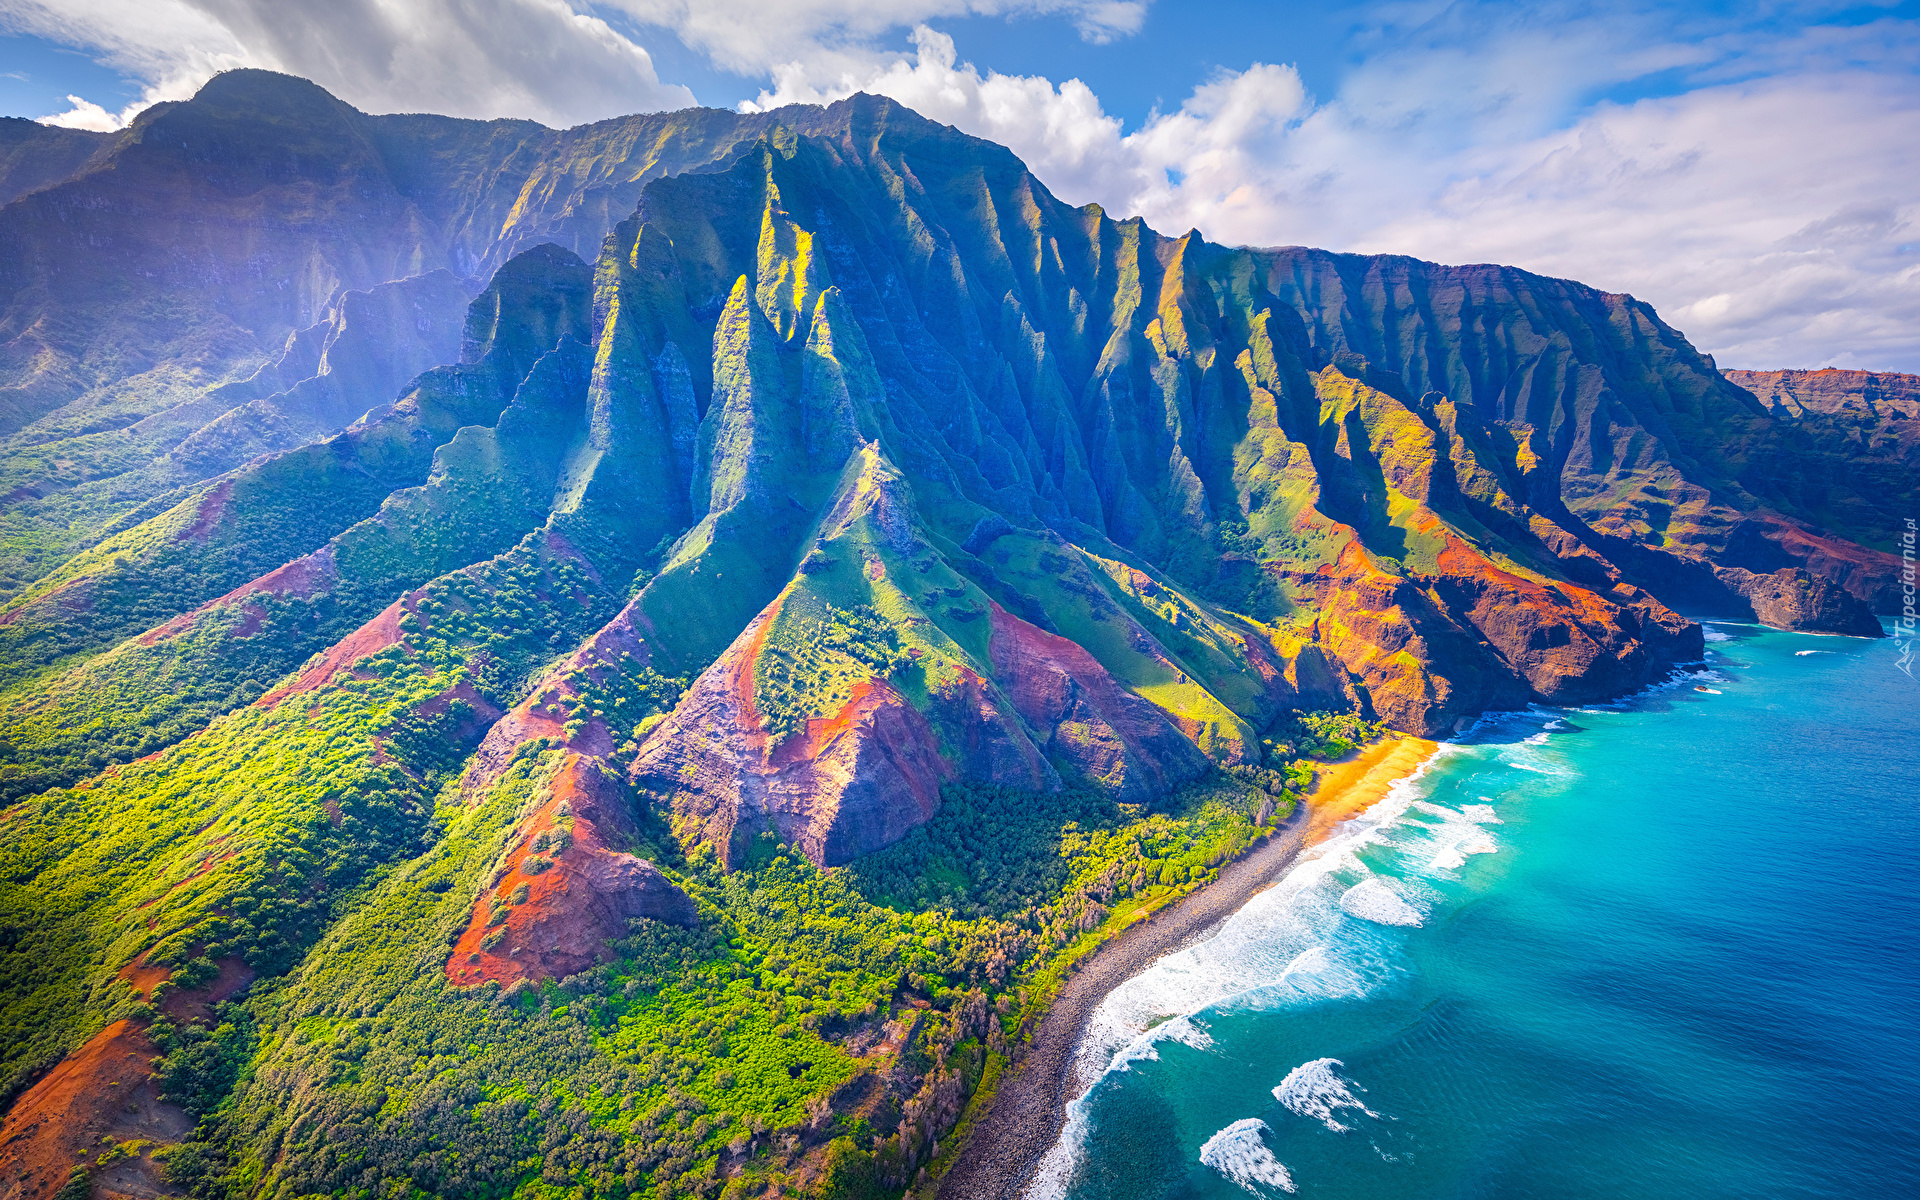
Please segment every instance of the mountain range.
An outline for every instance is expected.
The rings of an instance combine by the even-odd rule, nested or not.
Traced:
[[[1200,886],[1299,799],[1302,761],[1383,729],[1441,737],[1493,710],[1598,701],[1649,686],[1703,655],[1701,616],[1876,638],[1899,597],[1899,525],[1913,510],[1920,384],[1856,372],[1723,372],[1641,300],[1512,268],[1213,243],[1057,200],[1012,153],[872,96],[755,114],[690,109],[555,131],[527,122],[363,114],[301,79],[237,70],[109,135],[0,121],[0,976],[0,1170],[6,1195],[889,1195],[937,1188],[946,1133],[990,1092],[1064,970],[1128,916]]]

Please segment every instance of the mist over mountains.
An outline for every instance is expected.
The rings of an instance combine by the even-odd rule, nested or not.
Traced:
[[[1875,379],[1871,414],[1798,381],[1726,376],[1641,301],[1505,267],[1211,244],[1056,200],[1011,153],[874,97],[753,114],[688,109],[555,131],[527,122],[361,114],[300,79],[238,70],[110,135],[0,121],[0,587],[0,794],[8,805],[0,864],[0,1090],[13,1098],[1,1160],[23,1196],[53,1195],[103,1136],[180,1148],[95,1161],[101,1187],[236,1195],[393,1194],[706,1194],[783,1173],[846,1196],[907,1187],[1028,1016],[1024,989],[1124,903],[1198,885],[1298,797],[1294,761],[1359,724],[1441,736],[1490,711],[1636,691],[1702,654],[1702,614],[1872,637],[1897,600],[1899,523],[1914,510],[1910,386]],[[76,1083],[159,1056],[136,1105],[106,1112]]]

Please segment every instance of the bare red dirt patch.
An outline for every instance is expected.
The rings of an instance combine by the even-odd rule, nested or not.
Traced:
[[[309,598],[327,589],[337,577],[330,547],[295,560],[141,634],[137,640],[142,646],[151,646],[162,640],[177,636],[191,628],[208,613],[253,595],[268,594],[299,598]],[[229,637],[247,637],[259,632],[263,611],[250,606],[244,612],[242,622],[228,633]]]
[[[553,777],[549,798],[515,828],[515,839],[492,884],[482,896],[444,968],[450,981],[459,985],[566,977],[603,960],[610,940],[624,936],[629,918],[646,917],[689,926],[698,918],[693,901],[648,862],[621,851],[635,831],[628,800],[618,782],[604,774],[592,759],[571,753]]]
[[[9,1200],[46,1200],[63,1186],[76,1164],[94,1166],[111,1143],[143,1141],[159,1145],[182,1141],[192,1130],[192,1121],[180,1108],[160,1101],[148,1064],[158,1051],[139,1024],[124,1019],[106,1027],[19,1097],[0,1123],[0,1179],[7,1181]],[[95,1193],[147,1197],[168,1194],[148,1149],[111,1165],[112,1180],[97,1172]]]
[[[234,482],[228,479],[220,482],[202,496],[192,525],[185,531],[180,540],[192,540],[204,543],[224,515]]]
[[[274,688],[255,702],[258,707],[273,708],[288,697],[315,690],[326,685],[360,659],[401,642],[403,634],[400,625],[401,619],[419,597],[419,593],[409,593],[351,634],[328,649],[319,662],[305,669],[293,679]]]

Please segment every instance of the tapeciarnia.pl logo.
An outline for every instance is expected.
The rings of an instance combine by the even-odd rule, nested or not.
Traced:
[[[1912,679],[1914,670],[1916,653],[1916,541],[1917,531],[1915,518],[1906,518],[1901,538],[1902,574],[1902,611],[1894,623],[1894,635],[1900,652],[1895,664]]]

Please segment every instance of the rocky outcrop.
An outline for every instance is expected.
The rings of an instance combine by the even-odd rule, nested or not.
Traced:
[[[1842,634],[1864,637],[1882,637],[1885,633],[1869,607],[1834,582],[1799,568],[1785,567],[1770,573],[1760,574],[1740,568],[1722,567],[1715,572],[1717,578],[1750,606],[1755,618],[1767,625],[1788,630]]]
[[[996,606],[991,607],[994,678],[1035,735],[1035,741],[1067,779],[1102,789],[1122,801],[1142,803],[1208,770],[1208,760],[1160,708],[1121,686],[1087,650],[1066,638],[1045,632]]]
[[[778,610],[778,601],[765,610],[713,667],[701,675],[671,716],[651,732],[632,766],[631,778],[641,790],[664,798],[696,839],[712,844],[730,866],[738,861],[752,837],[770,831],[820,865],[836,865],[891,843],[932,816],[939,804],[939,787],[951,774],[929,721],[884,680],[874,679],[857,685],[835,713],[805,721],[804,728],[778,742],[766,732],[754,698],[754,670],[767,630]]]
[[[1782,417],[1799,420],[1814,414],[1838,415],[1847,413],[1890,423],[1882,427],[1908,444],[1920,443],[1920,429],[1908,429],[1903,423],[1920,420],[1920,375],[1828,368],[1813,370],[1722,370],[1725,378],[1753,394],[1763,404]]]
[[[1896,613],[1902,606],[1901,563],[1899,556],[1859,545],[1772,512],[1761,511],[1740,522],[1728,536],[1725,550],[1714,558],[1715,566],[1741,568],[1757,574],[1769,574],[1787,568],[1799,569],[1837,585],[1864,603],[1870,613]],[[1836,608],[1841,620],[1854,620]]]
[[[1464,624],[1476,631],[1530,690],[1534,699],[1552,703],[1582,703],[1642,687],[1672,663],[1698,660],[1704,647],[1699,627],[1633,585],[1619,580],[1602,592],[1569,581],[1538,582],[1505,571],[1457,541],[1439,556],[1440,567],[1455,569],[1432,580],[1429,590]]]
[[[597,760],[605,760],[633,727],[616,727],[609,717],[586,711],[578,723],[571,723],[562,715],[581,700],[581,684],[601,683],[625,670],[649,667],[648,645],[633,625],[637,612],[630,603],[610,622],[548,672],[543,682],[492,724],[461,777],[461,792],[470,804],[479,800],[511,765],[523,745],[539,738]],[[625,718],[636,721],[648,714],[632,713]]]

